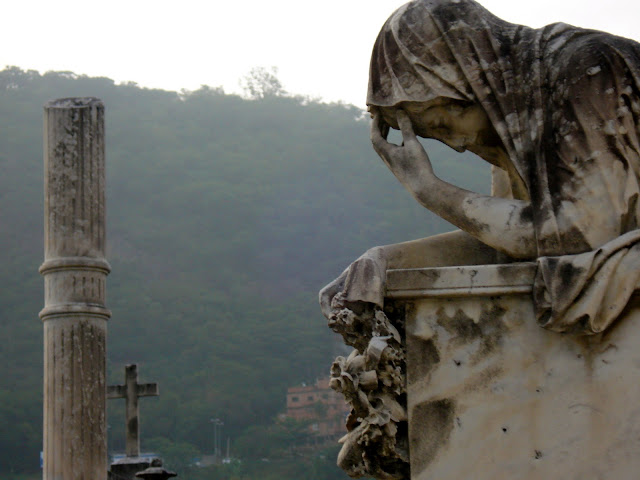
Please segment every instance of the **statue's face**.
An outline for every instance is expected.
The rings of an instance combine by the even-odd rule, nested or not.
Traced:
[[[385,121],[393,128],[398,128],[396,117],[397,108],[403,109],[408,115],[411,120],[416,135],[426,138],[433,138],[441,141],[457,151],[474,150],[478,148],[495,147],[499,145],[500,141],[484,110],[479,104],[471,103],[465,103],[440,97],[428,102],[421,103],[413,102],[404,102],[398,107],[379,107]]]

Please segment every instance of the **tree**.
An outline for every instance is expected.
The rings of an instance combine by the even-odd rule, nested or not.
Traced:
[[[263,99],[269,97],[285,96],[287,92],[285,91],[281,82],[277,77],[278,71],[277,67],[273,66],[269,69],[262,67],[255,67],[244,77],[240,81],[241,86],[245,92],[246,96],[252,99]]]
[[[213,430],[208,422],[212,415],[225,419],[224,436],[233,439],[232,455],[247,458],[244,479],[323,480],[322,475],[274,473],[294,463],[280,454],[309,434],[304,426],[274,426],[272,420],[284,407],[288,386],[325,375],[341,344],[326,326],[317,305],[317,291],[366,248],[443,232],[445,222],[420,207],[375,157],[368,138],[368,123],[356,107],[302,101],[287,94],[256,102],[209,87],[179,94],[61,72],[40,73],[13,68],[0,72],[0,327],[6,339],[0,350],[0,385],[12,385],[0,393],[0,432],[10,432],[0,436],[0,479],[5,480],[12,469],[17,472],[37,471],[42,439],[42,324],[36,317],[42,301],[42,278],[35,272],[42,259],[42,103],[57,97],[90,95],[101,98],[107,106],[109,259],[113,267],[108,286],[110,309],[115,313],[109,327],[108,373],[111,383],[120,383],[123,364],[137,362],[160,386],[162,395],[142,406],[142,446],[166,455],[168,469],[184,470],[179,462],[190,462],[195,454],[191,445],[202,452],[211,448]],[[434,141],[428,148],[436,169],[445,179],[477,192],[490,183],[489,168],[476,158],[460,159]],[[110,406],[110,445],[117,449],[124,439],[122,406]],[[154,438],[168,439],[172,445],[145,442]]]

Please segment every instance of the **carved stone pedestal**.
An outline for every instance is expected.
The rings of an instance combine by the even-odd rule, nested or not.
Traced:
[[[536,324],[530,292],[534,273],[534,264],[517,264],[505,266],[459,267],[389,271],[387,296],[405,309],[407,361],[407,397],[411,480],[444,479],[528,479],[559,478],[619,479],[636,478],[640,469],[640,310],[639,297],[634,297],[620,320],[603,334],[591,337],[564,335],[544,330]]]

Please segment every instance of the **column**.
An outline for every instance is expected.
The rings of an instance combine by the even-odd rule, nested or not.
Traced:
[[[40,313],[44,328],[44,457],[43,480],[90,480],[105,479],[107,470],[105,365],[107,321],[111,312],[105,308],[105,279],[111,268],[105,258],[105,189],[104,106],[100,100],[93,98],[67,98],[50,102],[44,106],[45,219],[45,259],[40,271],[45,281],[45,307]]]

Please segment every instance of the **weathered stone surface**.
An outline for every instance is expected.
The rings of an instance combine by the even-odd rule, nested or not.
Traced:
[[[368,102],[373,117],[371,137],[374,150],[419,203],[460,228],[461,232],[444,237],[434,237],[370,249],[322,292],[321,302],[325,316],[330,314],[332,298],[339,292],[351,304],[362,302],[383,307],[386,269],[504,262],[515,259],[537,261],[533,301],[539,324],[553,331],[596,335],[615,322],[629,300],[640,274],[640,45],[631,40],[563,24],[534,29],[498,19],[473,0],[414,0],[394,12],[384,25],[372,50]],[[494,166],[492,195],[475,194],[438,178],[418,137],[434,138],[459,151],[470,150]],[[390,127],[402,130],[403,143],[397,146],[386,140]]]
[[[533,478],[631,478],[637,463],[636,390],[634,340],[637,301],[634,296],[640,276],[640,44],[608,34],[558,23],[536,30],[500,20],[473,0],[414,0],[395,11],[383,26],[372,51],[368,103],[373,118],[371,134],[373,149],[419,203],[461,229],[457,232],[370,249],[319,293],[322,312],[357,352],[351,360],[339,360],[339,371],[350,373],[369,347],[360,343],[377,342],[374,327],[392,299],[404,306],[405,313],[393,321],[405,327],[412,478]],[[492,165],[492,195],[479,195],[439,179],[418,136],[436,139],[458,151],[470,150]],[[404,466],[393,472],[379,466],[395,461],[395,450],[383,448],[375,462],[367,462],[367,454],[349,457],[348,474],[400,479]],[[363,369],[350,392],[353,399],[365,397],[377,387],[369,369]],[[390,127],[401,130],[403,141],[399,146],[386,141]],[[396,355],[406,354],[403,340],[387,345]],[[354,445],[366,445],[370,440],[364,435]],[[531,262],[524,265],[498,266],[517,261]],[[603,401],[605,390],[615,399]],[[618,445],[623,437],[631,449]]]
[[[45,187],[45,260],[40,269],[45,281],[45,307],[40,313],[44,326],[44,455],[43,479],[50,480],[99,479],[105,477],[107,466],[105,403],[106,324],[111,312],[105,308],[105,279],[111,268],[105,258],[104,135],[104,108],[102,102],[93,98],[58,99],[45,105],[44,133]]]
[[[343,445],[338,458],[338,465],[353,477],[372,475],[381,479],[405,479],[408,474],[407,414],[406,409],[406,356],[404,344],[404,316],[387,309],[389,316],[378,308],[369,308],[356,313],[345,305],[342,296],[334,296],[333,313],[329,319],[329,326],[338,333],[342,334],[346,344],[355,348],[347,358],[338,357],[332,365],[330,385],[336,391],[343,394],[351,408],[347,421],[347,434],[340,441]]]
[[[640,359],[640,297],[634,297],[619,322],[603,334],[592,336],[561,335],[542,329],[536,324],[531,297],[522,287],[533,280],[531,265],[508,265],[508,277],[497,274],[502,267],[491,266],[462,269],[427,269],[420,271],[395,271],[389,282],[390,296],[402,296],[411,307],[406,309],[407,379],[411,473],[411,480],[425,480],[435,478],[514,479],[567,478],[619,479],[634,478],[640,466]],[[421,282],[424,290],[404,290],[407,281],[416,279],[417,274],[428,280]],[[433,287],[432,277],[448,277],[447,288]]]

